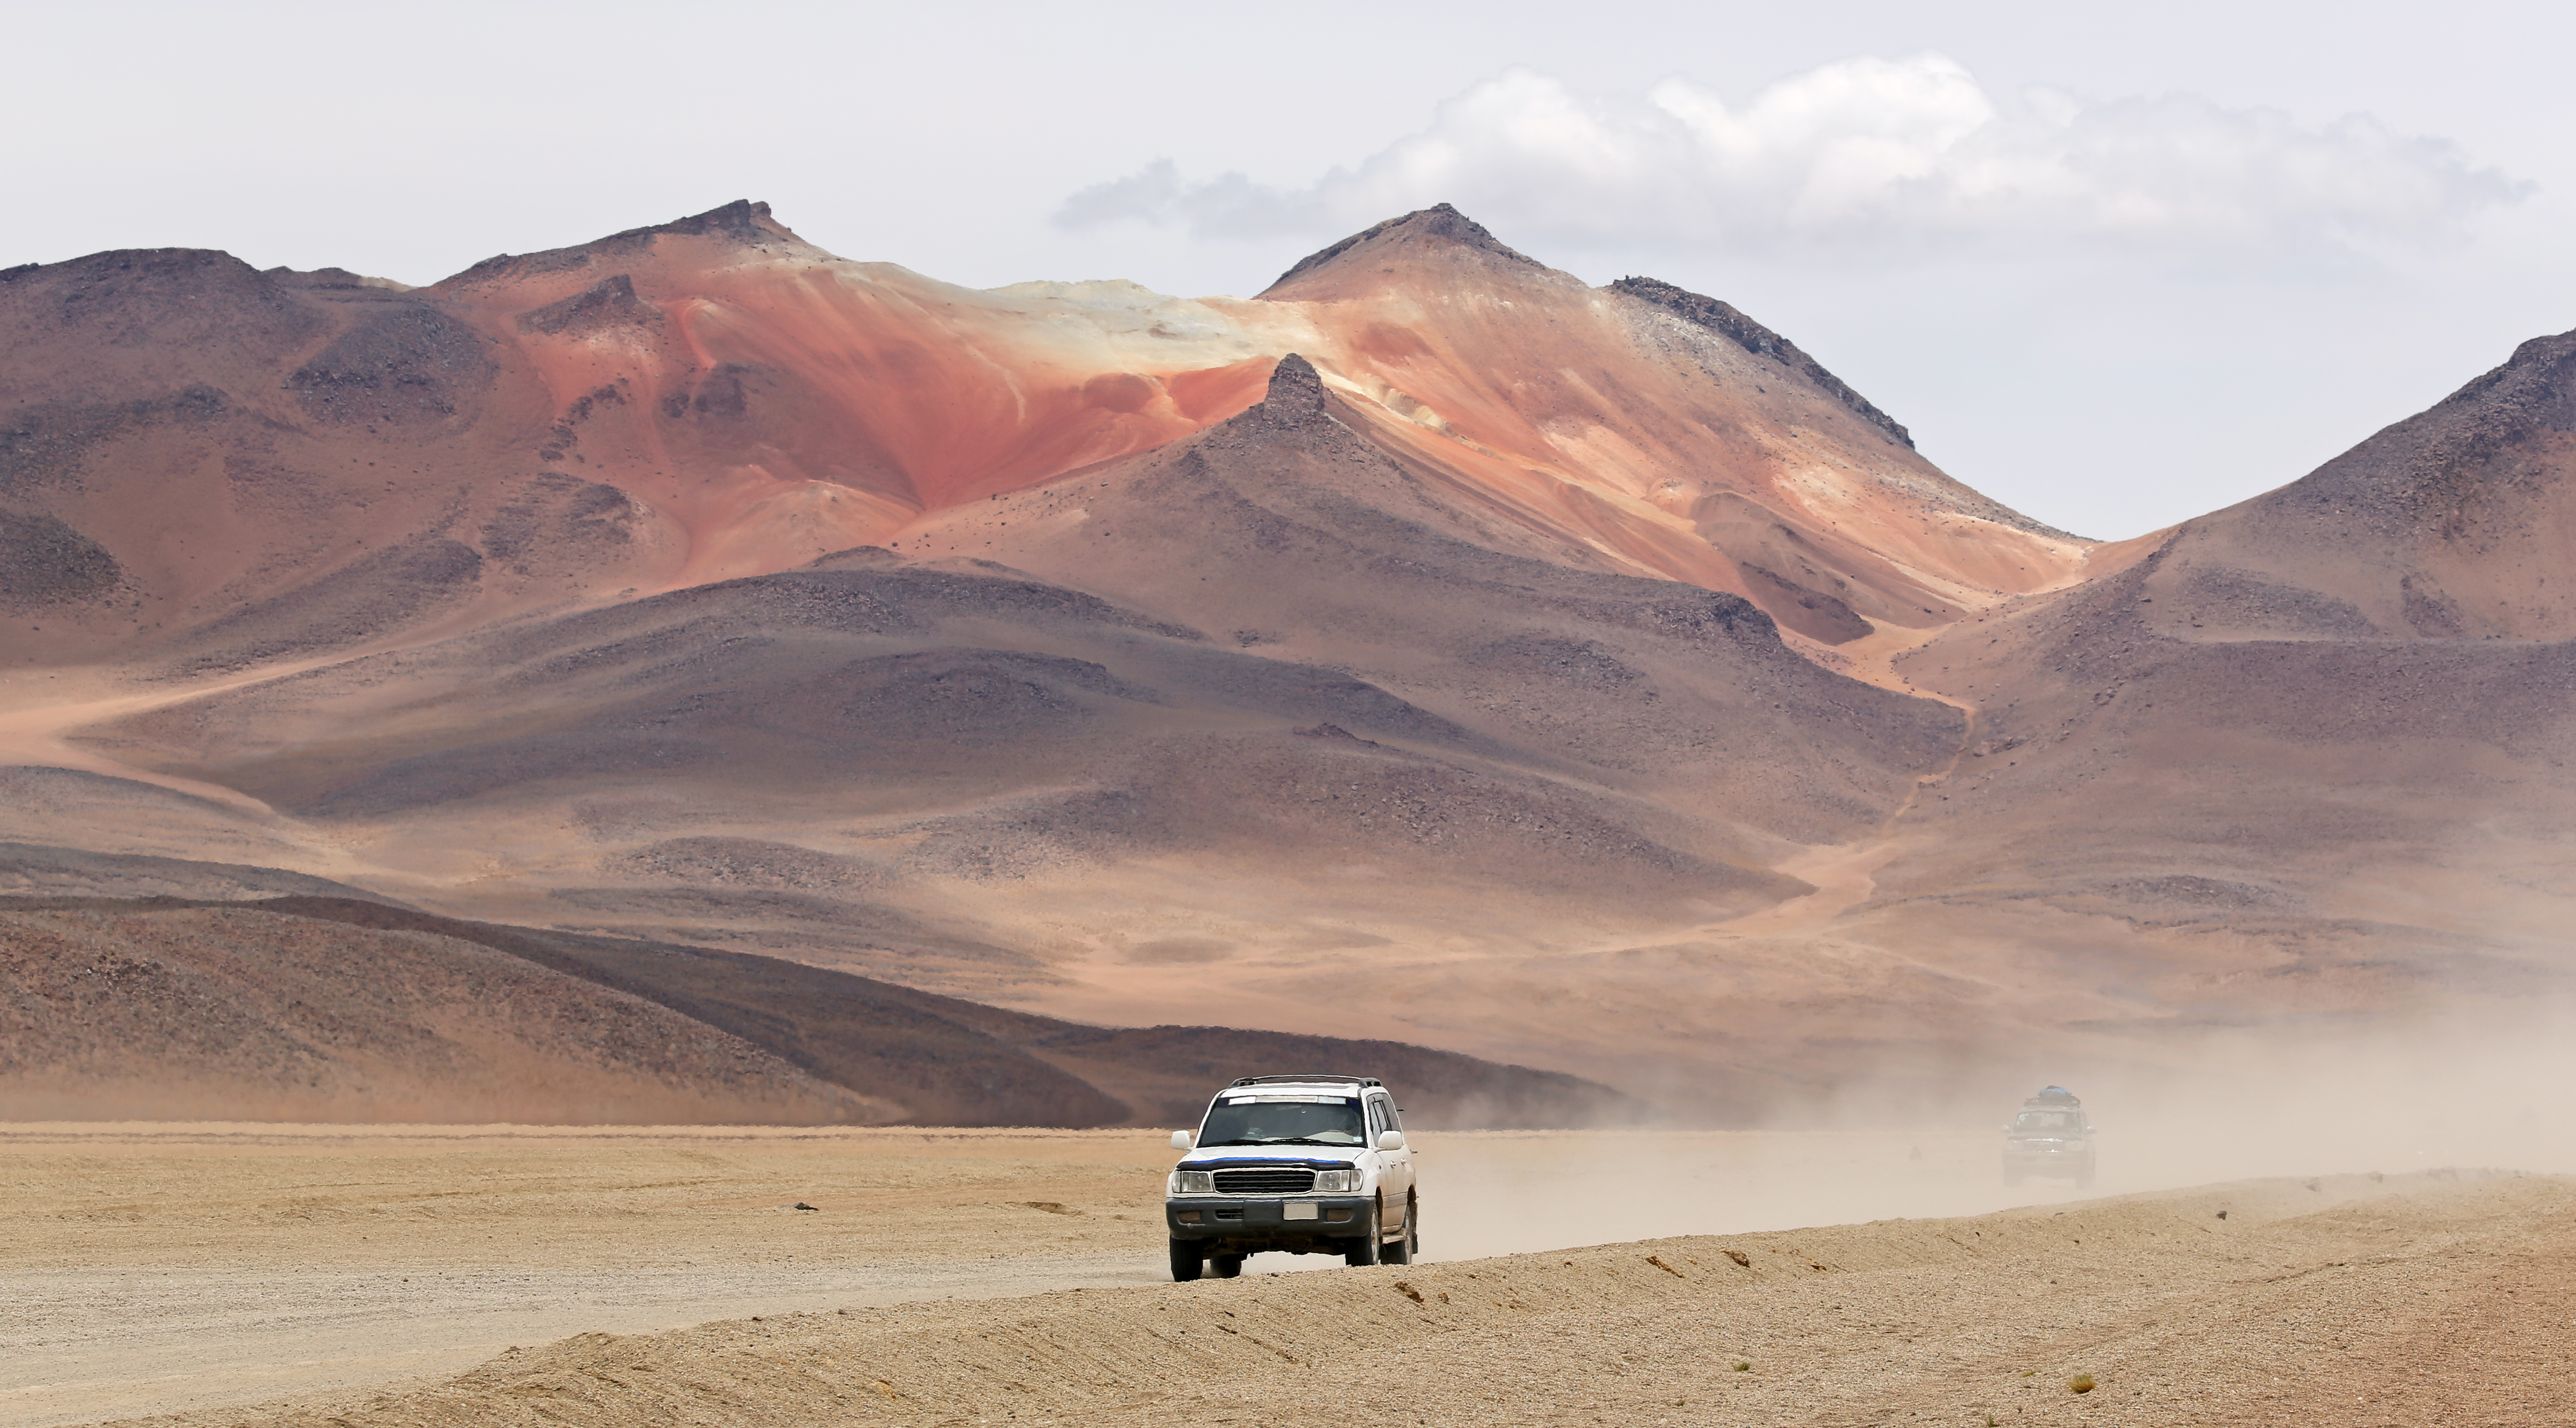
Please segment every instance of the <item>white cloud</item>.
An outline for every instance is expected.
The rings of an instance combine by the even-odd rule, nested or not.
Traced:
[[[1167,160],[1068,198],[1055,222],[1077,230],[1127,220],[1184,225],[1207,237],[1344,232],[1444,199],[1514,235],[1572,243],[1690,242],[1746,251],[1852,257],[2105,245],[2205,255],[2274,255],[2444,240],[2477,210],[2516,201],[2529,187],[2471,161],[2447,139],[2401,136],[2364,114],[2309,128],[2274,110],[2229,110],[2189,96],[2095,102],[2044,89],[1997,101],[1957,62],[1928,53],[1903,60],[1847,59],[1775,83],[1739,109],[1693,83],[1670,79],[1638,101],[1597,101],[1542,73],[1515,69],[1441,104],[1430,127],[1304,189],[1271,188],[1238,173],[1191,183]]]

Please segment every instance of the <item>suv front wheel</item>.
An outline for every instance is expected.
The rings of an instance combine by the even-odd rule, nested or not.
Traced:
[[[1346,1265],[1352,1267],[1370,1266],[1379,1262],[1380,1240],[1380,1211],[1373,1206],[1367,1213],[1366,1222],[1359,1237],[1351,1242],[1345,1253]]]
[[[1196,1242],[1176,1238],[1169,1241],[1170,1270],[1174,1282],[1189,1282],[1201,1279],[1206,1261]]]

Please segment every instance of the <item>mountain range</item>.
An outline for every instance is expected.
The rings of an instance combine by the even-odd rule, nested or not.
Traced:
[[[619,1053],[523,1075],[559,1032],[441,1029],[428,990],[398,1020],[543,1116],[541,1085],[593,1084],[588,1115],[1112,1121],[1181,1093],[1107,1066],[1013,1110],[948,1095],[865,1017],[794,1036],[714,1008],[707,987],[833,974],[833,997],[937,998],[987,1057],[1148,1025],[1401,1044],[1459,1058],[1444,1086],[1553,1067],[1514,1123],[1656,1105],[1719,1120],[1878,1082],[2176,1060],[2210,1028],[2378,1025],[2440,1007],[2517,1004],[2563,991],[2569,918],[2576,335],[2536,340],[2441,404],[2266,496],[2133,541],[2086,541],[1999,506],[1930,464],[1897,420],[1737,307],[1642,276],[1594,287],[1521,254],[1446,205],[1399,217],[1314,254],[1254,298],[1172,299],[1120,281],[967,289],[815,249],[752,202],[567,249],[494,258],[427,288],[152,249],[0,271],[0,862],[15,952],[13,1083],[77,1107],[83,1025],[149,1044],[163,1019],[62,990],[90,946],[168,970],[265,916],[311,943],[306,976],[364,979],[444,937],[442,980],[508,946],[512,1006],[629,996],[634,1044],[699,1048],[685,1067]],[[283,897],[399,909],[404,929],[256,907]],[[598,980],[617,965],[690,958],[686,995]],[[254,1100],[255,1075],[181,1058],[157,1082],[212,1076]],[[436,1086],[427,1050],[367,1084]],[[413,1090],[322,1101],[418,1115]]]

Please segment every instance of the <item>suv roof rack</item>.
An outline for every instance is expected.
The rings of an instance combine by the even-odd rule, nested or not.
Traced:
[[[1312,1083],[1331,1082],[1350,1083],[1365,1087],[1378,1087],[1383,1085],[1379,1079],[1333,1074],[1314,1074],[1310,1075],[1271,1075],[1239,1078],[1230,1083],[1230,1088],[1275,1083]]]

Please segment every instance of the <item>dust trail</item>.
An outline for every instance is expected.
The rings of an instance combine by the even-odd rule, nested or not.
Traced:
[[[1953,1216],[2266,1177],[2299,1183],[2340,1174],[2576,1173],[2576,1107],[2562,1091],[2576,1079],[2576,1012],[2536,1007],[2516,1017],[2462,1016],[2364,1028],[2254,1028],[2213,1031],[2168,1045],[2154,1063],[2096,1055],[2050,1064],[2045,1056],[2000,1049],[1992,1061],[1938,1084],[1920,1076],[1856,1083],[1832,1098],[1743,1132],[1654,1128],[1423,1136],[1425,1254],[1445,1259],[1693,1233],[1726,1233],[1900,1218]],[[2002,1124],[2044,1082],[2074,1088],[2098,1130],[2099,1179],[2090,1190],[2060,1179],[2005,1186],[2001,1171]]]

